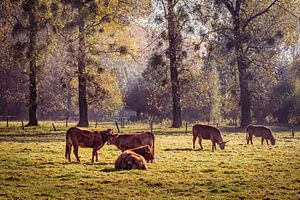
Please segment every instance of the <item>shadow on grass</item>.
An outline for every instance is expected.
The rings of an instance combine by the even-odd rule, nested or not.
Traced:
[[[186,133],[185,131],[158,131],[154,129],[153,132],[155,135],[186,135],[191,135],[193,133],[190,131],[188,131],[187,134]]]
[[[199,151],[199,149],[187,148],[172,148],[174,149],[170,148],[166,148],[166,149],[163,150],[166,151]]]
[[[107,173],[111,172],[115,172],[120,171],[115,169],[116,168],[105,168],[99,171],[103,172],[107,172]]]
[[[17,142],[21,143],[40,142],[61,142],[65,141],[65,133],[63,132],[51,132],[49,133],[42,133],[24,134],[25,133],[19,134],[10,134],[0,135],[0,142]]]

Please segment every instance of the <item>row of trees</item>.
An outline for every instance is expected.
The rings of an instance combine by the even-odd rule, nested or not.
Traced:
[[[262,1],[223,0],[211,2],[177,1],[161,1],[156,1],[156,5],[161,11],[156,13],[155,20],[158,25],[154,34],[157,46],[151,50],[155,52],[151,57],[147,68],[137,85],[128,96],[128,105],[137,111],[137,118],[141,110],[159,118],[164,118],[172,112],[173,122],[172,127],[181,127],[181,110],[190,114],[184,118],[188,119],[194,115],[195,119],[214,121],[223,118],[239,119],[243,128],[252,122],[251,115],[261,122],[268,118],[277,118],[278,122],[287,123],[289,119],[295,122],[298,110],[296,101],[298,82],[289,73],[289,67],[297,68],[296,60],[299,55],[299,49],[295,48],[292,44],[298,43],[299,32],[297,30],[299,8],[296,1]],[[206,53],[199,57],[199,51],[205,45]],[[202,74],[199,74],[199,62],[203,62]],[[294,54],[283,53],[288,49],[294,51]],[[169,71],[171,76],[163,76]],[[174,108],[169,107],[172,100]],[[293,64],[289,64],[291,60],[295,60]],[[140,104],[134,105],[134,101]]]
[[[88,106],[95,107],[99,110],[99,105],[106,105],[104,111],[108,112],[118,110],[122,105],[122,97],[116,80],[116,76],[108,66],[115,62],[114,57],[135,53],[131,36],[125,39],[125,35],[131,35],[128,26],[131,17],[143,15],[138,9],[144,10],[146,1],[120,1],[116,0],[108,1],[87,0],[49,1],[28,0],[12,1],[1,1],[1,32],[3,43],[2,49],[4,50],[1,60],[4,82],[3,92],[1,96],[2,105],[9,104],[11,98],[15,104],[11,107],[2,106],[2,113],[8,113],[13,110],[17,115],[24,104],[24,98],[28,98],[29,118],[28,126],[34,126],[38,125],[37,114],[37,104],[44,105],[40,113],[47,112],[47,106],[51,106],[50,110],[54,113],[64,107],[68,114],[71,109],[74,84],[78,84],[79,126],[88,126]],[[24,92],[24,85],[28,80],[29,93]],[[8,71],[12,71],[12,76],[5,76]],[[67,98],[67,106],[61,106],[66,102]],[[17,99],[17,92],[21,93]],[[17,108],[16,104],[23,104]],[[17,85],[11,85],[14,81]]]
[[[94,0],[21,0],[17,1],[5,0],[0,3],[2,13],[0,17],[1,32],[0,57],[1,83],[0,110],[3,115],[16,115],[20,118],[28,106],[29,121],[28,126],[38,125],[37,112],[40,118],[79,116],[78,126],[88,126],[88,116],[99,118],[116,115],[124,106],[135,111],[138,119],[144,116],[160,120],[172,117],[172,127],[181,127],[182,119],[193,120],[218,121],[222,119],[240,119],[241,126],[247,126],[252,120],[251,115],[257,120],[274,119],[285,123],[290,120],[299,122],[299,59],[299,50],[297,46],[299,35],[297,28],[299,12],[297,1],[277,0],[268,1],[218,0],[213,1],[175,0],[131,1],[111,0],[102,1]],[[145,46],[146,41],[150,44],[138,55],[138,46]],[[139,62],[146,67],[138,67],[137,55],[142,58]],[[149,40],[140,33],[152,35]]]

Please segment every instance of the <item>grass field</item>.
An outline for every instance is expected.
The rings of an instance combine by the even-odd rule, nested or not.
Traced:
[[[295,138],[291,138],[290,132],[285,128],[272,127],[277,140],[275,146],[261,145],[260,138],[254,138],[254,145],[246,145],[245,134],[242,130],[231,128],[222,128],[223,139],[230,141],[223,152],[217,146],[217,151],[212,152],[210,141],[203,141],[204,150],[200,152],[198,143],[196,150],[192,149],[192,136],[190,131],[186,136],[184,129],[173,129],[156,126],[154,132],[156,136],[156,158],[154,163],[148,163],[148,170],[114,171],[114,162],[120,153],[115,146],[105,145],[99,152],[100,162],[91,165],[91,149],[79,148],[79,153],[82,163],[67,163],[64,157],[65,145],[65,132],[52,132],[50,123],[42,123],[40,127],[20,129],[20,124],[14,123],[8,129],[3,121],[0,126],[0,199],[148,199],[300,199],[300,136],[296,133]],[[121,131],[149,130],[148,125],[142,124],[131,124]],[[97,129],[114,128],[112,124],[106,124]],[[63,124],[57,125],[58,129],[63,131],[67,128]],[[71,160],[75,161],[74,153]]]

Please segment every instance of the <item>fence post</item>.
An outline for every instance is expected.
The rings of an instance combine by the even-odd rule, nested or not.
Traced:
[[[52,125],[55,132],[56,130],[54,123],[52,123]]]
[[[118,131],[119,134],[120,132],[119,126],[117,121],[115,121],[116,126]]]
[[[188,130],[188,123],[186,121],[185,125],[185,129],[186,133],[187,136]]]
[[[68,117],[66,117],[66,129],[68,126]]]
[[[150,124],[150,129],[152,133],[153,130],[153,121],[151,121]]]

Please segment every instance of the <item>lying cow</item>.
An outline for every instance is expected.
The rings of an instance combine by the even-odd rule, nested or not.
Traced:
[[[227,142],[223,141],[222,137],[219,130],[216,128],[212,126],[199,124],[195,124],[192,129],[193,133],[193,148],[195,148],[195,142],[198,137],[199,139],[199,144],[202,151],[203,148],[202,143],[202,139],[208,139],[212,141],[212,151],[216,150],[216,144],[218,144],[221,150],[225,148],[225,145],[228,141]]]
[[[132,149],[128,149],[130,150],[144,157],[144,158],[147,162],[152,161],[153,161],[154,158],[152,152],[151,147],[150,149],[149,145],[145,145],[143,146],[137,147]]]
[[[153,157],[151,160],[152,162],[154,158],[154,143],[155,137],[154,139],[154,134],[150,132],[143,132],[139,133],[132,133],[122,134],[112,133],[114,134],[109,134],[108,139],[108,144],[112,144],[114,145],[123,152],[123,151],[146,145],[149,145],[150,148],[152,153],[152,157]]]
[[[252,143],[253,145],[252,138],[253,135],[257,137],[262,137],[261,144],[262,144],[262,146],[265,139],[268,145],[268,140],[270,140],[272,145],[275,145],[275,139],[270,129],[264,126],[256,125],[248,125],[247,129],[246,130],[246,137],[247,143],[248,145],[250,141],[251,145]]]
[[[79,147],[93,148],[92,155],[92,162],[94,162],[94,156],[96,156],[96,163],[98,160],[98,155],[97,151],[102,148],[105,143],[106,143],[108,139],[108,135],[112,133],[112,130],[110,129],[103,131],[95,131],[83,130],[79,128],[75,127],[69,128],[66,134],[66,147],[65,156],[70,162],[71,160],[70,155],[72,147],[73,145],[74,147],[74,153],[76,158],[79,163],[80,161],[78,154],[78,147],[81,146]]]
[[[147,169],[146,162],[143,156],[140,155],[130,150],[126,150],[116,159],[115,164],[115,169],[118,170],[123,170],[140,169],[145,170]]]

